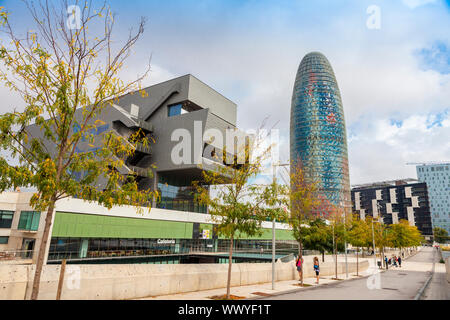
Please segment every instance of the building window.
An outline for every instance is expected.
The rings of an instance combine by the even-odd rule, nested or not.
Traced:
[[[14,211],[8,211],[0,210],[0,228],[11,228],[12,221],[14,213]]]
[[[168,117],[175,116],[186,113],[188,112],[184,109],[182,104],[176,104],[178,105],[173,105],[168,107]]]
[[[157,207],[164,209],[182,211],[187,211],[201,213],[207,213],[207,207],[198,203],[194,198],[194,195],[196,191],[192,184],[191,180],[180,177],[166,177],[160,174],[158,184],[158,190],[161,196],[161,201],[157,202]]]
[[[40,212],[34,211],[21,211],[20,219],[19,220],[18,229],[21,230],[37,231],[39,226],[40,214]]]
[[[0,236],[0,244],[8,244],[9,237],[5,236]]]

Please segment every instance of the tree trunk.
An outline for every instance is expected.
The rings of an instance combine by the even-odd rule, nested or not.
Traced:
[[[231,236],[230,239],[229,258],[228,275],[227,284],[227,288],[226,299],[230,299],[230,294],[231,276],[232,261],[233,245],[233,236]]]
[[[324,257],[325,253],[325,249],[323,252],[322,250],[322,262],[325,262]]]
[[[357,274],[355,275],[359,276],[359,265],[358,254],[359,248],[358,246],[356,251],[357,265]]]
[[[335,252],[335,277],[337,281],[338,278],[337,263],[337,240],[336,238],[334,250]]]
[[[31,300],[38,300],[40,281],[44,260],[45,258],[46,249],[49,238],[50,227],[51,227],[54,208],[55,206],[55,199],[50,204],[48,208],[46,217],[44,230],[41,242],[39,249],[38,256],[36,263],[35,275],[34,275],[32,291]]]

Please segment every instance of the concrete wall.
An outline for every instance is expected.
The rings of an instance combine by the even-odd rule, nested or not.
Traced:
[[[125,264],[123,265],[67,265],[62,295],[61,299],[74,299],[78,300],[93,299],[109,300],[113,299],[129,299],[219,288],[226,288],[228,264]],[[21,300],[30,296],[34,269],[34,265],[0,265],[0,300]],[[271,263],[240,263],[232,266],[231,286],[239,286],[271,282]],[[60,269],[60,265],[45,265],[41,276],[40,299],[54,300],[56,296]],[[298,274],[292,261],[288,263],[278,262],[276,266],[277,280],[291,280],[298,279]],[[333,261],[321,263],[321,275],[334,275]],[[312,263],[305,258],[304,277],[313,277],[314,275]],[[369,264],[367,260],[360,261],[359,271],[361,272],[367,269]],[[345,263],[338,262],[338,273],[345,273]],[[349,272],[355,272],[357,263],[349,263]]]

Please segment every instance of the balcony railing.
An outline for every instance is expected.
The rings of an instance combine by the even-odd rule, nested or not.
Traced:
[[[149,132],[153,132],[153,127],[151,123],[144,121],[140,119],[133,119],[137,124],[139,128],[143,129],[145,131]]]
[[[152,176],[149,172],[150,169],[147,169],[139,167],[129,165],[128,168],[134,172],[139,176],[141,176],[151,178]]]
[[[33,250],[3,250],[5,251],[0,251],[0,261],[18,260],[25,259],[32,259],[33,255]]]
[[[137,143],[136,146],[136,150],[147,154],[151,154],[151,150],[150,146],[145,146],[141,143]]]

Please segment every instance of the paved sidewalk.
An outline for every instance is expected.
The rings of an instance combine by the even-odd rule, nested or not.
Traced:
[[[312,290],[299,290],[265,298],[263,299],[276,300],[348,300],[413,300],[421,289],[428,278],[433,266],[433,248],[425,248],[416,254],[405,260],[401,267],[392,267],[384,271],[377,276],[367,279],[356,279],[352,281],[343,281],[334,285],[312,288]],[[448,289],[447,283],[440,283],[436,290],[435,299],[446,299],[442,293]],[[374,282],[369,281],[370,279]]]
[[[275,282],[275,290],[272,290],[272,286],[271,282],[245,286],[231,287],[231,294],[237,296],[247,299],[261,298],[261,297],[274,295],[288,292],[294,290],[304,290],[312,287],[321,286],[325,286],[332,283],[346,281],[345,274],[338,274],[338,278],[343,280],[331,280],[335,276],[320,276],[319,285],[315,284],[316,278],[304,278],[304,284],[311,285],[302,288],[297,285],[301,282],[297,280],[293,280],[279,281]],[[226,288],[221,288],[209,290],[184,293],[151,297],[143,298],[138,300],[210,300],[210,298],[208,297],[226,294]],[[360,272],[360,276],[356,278],[356,273],[352,274],[349,273],[349,279],[359,279],[363,277],[371,275],[369,268],[368,271]]]
[[[360,272],[358,278],[355,273],[349,273],[349,278],[346,280],[346,273],[338,274],[338,278],[344,280],[332,280],[334,275],[320,277],[319,285],[315,284],[316,278],[304,278],[304,284],[311,285],[302,288],[298,286],[299,282],[298,280],[275,281],[275,290],[272,290],[272,286],[271,282],[245,286],[231,287],[231,294],[246,299],[255,299],[262,298],[266,296],[274,296],[300,290],[307,290],[313,287],[324,286],[339,282],[345,282],[348,280],[355,280],[367,277],[373,274],[373,270],[370,266],[366,271]],[[220,288],[208,290],[166,295],[145,297],[137,300],[210,300],[210,297],[220,295],[226,294],[226,288]],[[373,262],[373,257],[360,258],[360,262],[364,260],[368,260],[371,266]],[[348,262],[356,262],[356,257],[348,257]],[[345,257],[339,256],[337,261],[343,262]],[[428,266],[419,265],[421,268],[428,269]],[[388,254],[393,254],[398,252],[393,251]]]

